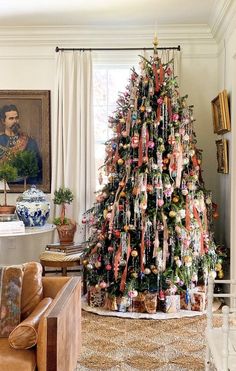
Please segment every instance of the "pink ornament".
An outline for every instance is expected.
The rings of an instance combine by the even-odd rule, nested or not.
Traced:
[[[102,288],[103,289],[107,287],[107,285],[105,281],[101,281],[99,285],[101,289]]]
[[[172,72],[171,68],[169,66],[166,71],[167,75],[170,76]]]
[[[139,136],[136,135],[132,137],[131,140],[131,147],[133,148],[137,148],[139,144]]]
[[[113,215],[111,213],[107,213],[106,219],[109,220],[111,219],[111,215]]]
[[[157,102],[160,106],[163,102],[163,99],[162,98],[159,98],[158,97]]]
[[[110,253],[114,251],[114,250],[113,246],[109,246],[108,248],[108,252],[110,252]]]
[[[175,112],[172,116],[172,120],[176,122],[177,120],[178,122],[179,117],[180,116],[176,113]]]
[[[158,206],[161,207],[164,205],[164,200],[163,199],[159,199],[158,202]]]
[[[153,141],[149,141],[148,143],[148,147],[151,149],[153,149],[155,147],[155,143]]]
[[[87,220],[86,221],[86,217],[83,217],[82,222],[82,224],[86,224]]]
[[[128,292],[128,296],[131,298],[134,298],[138,296],[138,292],[135,290],[131,290]]]
[[[109,264],[107,264],[105,268],[106,268],[107,271],[110,271],[112,268],[113,267]]]

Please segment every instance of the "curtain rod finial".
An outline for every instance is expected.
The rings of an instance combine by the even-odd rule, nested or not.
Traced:
[[[56,53],[57,52],[59,52],[59,50],[60,50],[58,46],[55,48]]]
[[[155,31],[153,43],[154,48],[157,48],[159,42],[158,39],[157,34]]]

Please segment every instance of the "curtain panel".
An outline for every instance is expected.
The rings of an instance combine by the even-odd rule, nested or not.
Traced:
[[[93,205],[95,185],[95,176],[94,135],[92,105],[92,55],[91,51],[61,51],[56,54],[55,110],[52,131],[52,193],[61,186],[70,188],[74,195],[74,199],[71,205],[67,207],[67,216],[75,219],[78,224],[77,233],[74,239],[81,243],[85,238],[85,229],[81,222],[83,213]],[[59,215],[59,210],[57,206],[54,210],[54,215]]]

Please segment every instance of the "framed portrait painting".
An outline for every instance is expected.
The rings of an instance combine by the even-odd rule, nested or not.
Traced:
[[[29,151],[33,154],[37,162],[37,171],[35,176],[26,178],[28,187],[34,184],[43,191],[49,193],[51,190],[51,164],[50,141],[50,91],[46,90],[0,90],[0,162],[3,162],[20,152]],[[19,177],[13,182],[9,183],[10,192],[19,193],[24,191],[23,180]]]
[[[211,102],[212,107],[213,123],[214,133],[219,134],[223,134],[230,131],[231,129],[230,124],[230,120],[229,107],[227,91],[225,90],[224,90],[218,94]]]
[[[228,141],[225,139],[221,139],[216,141],[217,155],[217,172],[221,173],[226,174],[229,172],[228,159]]]

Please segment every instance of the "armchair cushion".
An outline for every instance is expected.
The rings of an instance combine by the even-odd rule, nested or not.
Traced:
[[[42,267],[40,263],[34,262],[31,262],[23,264],[23,269],[24,273],[22,287],[21,310],[21,320],[23,320],[29,316],[42,299],[43,297],[42,274]]]
[[[5,267],[0,267],[0,337],[8,337],[9,333],[20,323],[21,307],[21,297],[22,287],[23,271],[21,266],[7,266]]]
[[[44,298],[36,307],[31,314],[12,331],[9,336],[9,344],[15,349],[28,349],[36,345],[38,336],[37,331],[40,319],[47,309],[52,302],[52,298]]]

